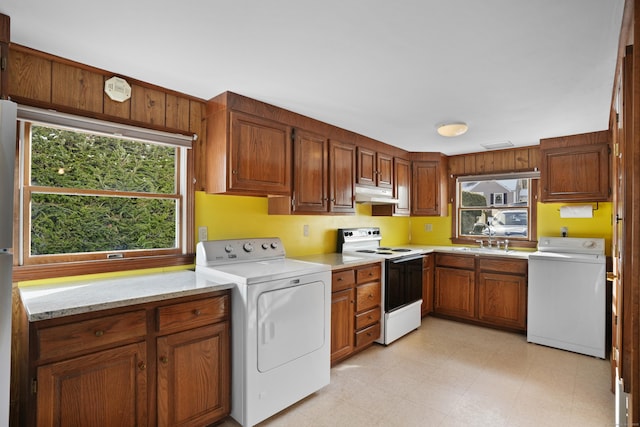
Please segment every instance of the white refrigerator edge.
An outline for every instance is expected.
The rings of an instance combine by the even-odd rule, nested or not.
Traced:
[[[13,256],[12,243],[14,187],[14,170],[16,147],[17,104],[7,100],[0,100],[0,427],[6,427],[9,423],[10,393],[11,339],[12,303],[12,274]]]

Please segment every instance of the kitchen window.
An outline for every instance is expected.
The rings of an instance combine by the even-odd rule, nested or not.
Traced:
[[[20,190],[19,195],[21,207],[20,226],[18,231],[19,265],[35,265],[83,261],[115,261],[123,259],[185,254],[187,193],[186,188],[186,157],[191,138],[33,109],[21,107],[18,112],[20,131]]]
[[[536,201],[537,173],[515,173],[511,174],[469,176],[461,176],[456,178],[456,198],[454,243],[467,243],[494,238],[498,240],[508,239],[513,246],[529,246],[536,241],[535,223]]]

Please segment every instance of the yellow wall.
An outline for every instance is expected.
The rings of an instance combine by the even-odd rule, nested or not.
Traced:
[[[560,207],[573,205],[568,203],[538,203],[537,208],[537,228],[538,236],[561,236],[561,227],[567,227],[569,237],[601,237],[605,238],[605,244],[606,254],[610,255],[611,251],[612,229],[612,204],[608,202],[601,202],[596,205],[596,203],[577,203],[574,205],[582,205],[589,204],[594,207],[593,218],[560,218]]]
[[[195,211],[196,239],[198,227],[207,226],[209,240],[255,237],[280,237],[289,257],[336,252],[336,232],[337,228],[377,226],[384,230],[382,245],[397,245],[409,242],[409,217],[379,217],[371,216],[371,205],[358,204],[356,215],[268,215],[267,210],[267,198],[237,196],[213,195],[196,191]],[[304,225],[308,225],[309,231],[308,236],[303,235]]]
[[[429,245],[451,245],[451,204],[448,217],[371,217],[371,207],[367,205],[357,205],[357,215],[268,215],[267,210],[267,198],[213,195],[202,192],[196,192],[195,227],[207,226],[209,240],[254,237],[268,237],[277,236],[281,238],[289,256],[300,256],[314,254],[335,252],[337,228],[352,227],[377,226],[381,228],[384,236],[381,245],[386,246],[400,245],[406,243]],[[604,237],[606,241],[606,250],[610,251],[612,231],[611,218],[611,203],[600,203],[592,218],[578,218],[564,219],[560,218],[559,208],[567,203],[538,203],[537,224],[539,236],[559,236],[561,227],[566,226],[570,237]],[[309,225],[309,236],[303,236],[303,225]]]

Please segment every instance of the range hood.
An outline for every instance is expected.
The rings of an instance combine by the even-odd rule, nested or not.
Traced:
[[[393,193],[392,189],[361,186],[355,186],[355,199],[356,203],[361,203],[375,205],[381,205],[398,204],[399,200],[393,197]]]

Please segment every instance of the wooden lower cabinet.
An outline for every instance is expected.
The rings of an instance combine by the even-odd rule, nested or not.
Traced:
[[[527,282],[527,272],[528,264],[526,260],[501,257],[489,257],[468,255],[436,254],[434,294],[434,313],[450,318],[463,320],[500,328],[524,332],[526,328]]]
[[[49,426],[205,426],[216,422],[228,415],[230,411],[230,291],[213,291],[205,295],[185,297],[28,323],[28,331],[19,338],[26,354],[20,354],[29,362],[23,365],[26,372],[12,372],[22,378],[19,395],[25,400],[20,402],[19,425],[44,427]]]
[[[350,288],[332,293],[331,320],[331,363],[344,358],[352,353],[354,349],[354,290]]]
[[[434,282],[435,254],[426,254],[423,259],[423,275],[422,280],[423,284],[422,297],[421,314],[423,317],[433,311],[434,303]]]
[[[340,361],[369,346],[380,336],[381,298],[381,262],[377,262],[357,267],[335,271],[332,275],[331,354],[331,364],[333,365]]]
[[[157,339],[158,366],[157,371],[157,400],[158,426],[205,426],[227,415],[230,407],[228,388],[230,384],[229,371],[228,343],[230,338],[228,324],[218,323],[209,326],[168,335]]]
[[[37,368],[37,426],[143,426],[148,424],[147,397],[147,356],[145,342],[140,342],[79,357],[47,364]]]

